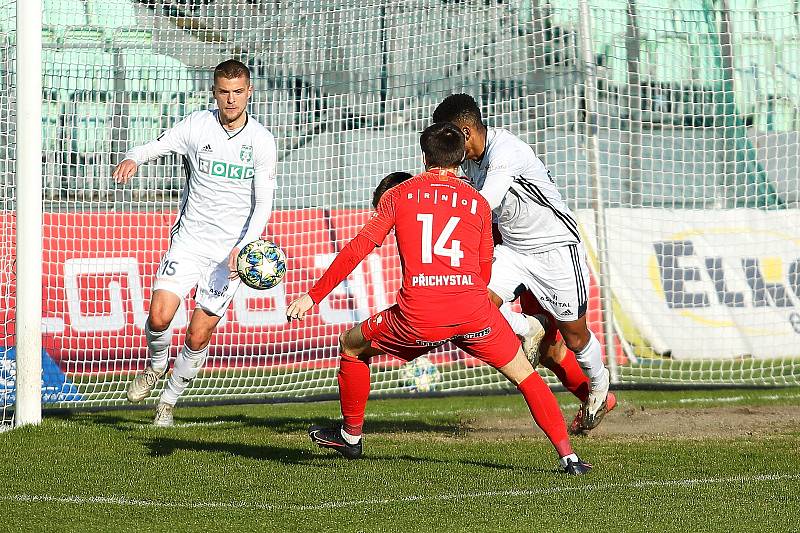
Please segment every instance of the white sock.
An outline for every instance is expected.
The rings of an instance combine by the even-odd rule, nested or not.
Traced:
[[[344,430],[344,428],[341,428],[341,434],[343,438],[348,444],[353,445],[357,444],[361,439],[361,435],[355,436],[351,435]]]
[[[190,350],[185,344],[177,358],[176,358],[172,374],[162,395],[160,401],[174,406],[178,399],[202,368],[205,362],[209,349],[208,345],[204,348],[198,351]]]
[[[559,459],[559,462],[562,468],[566,468],[567,465],[570,460],[576,463],[580,460],[579,459],[578,456],[574,453],[564,456]]]
[[[151,330],[148,319],[145,323],[145,334],[151,361],[151,367],[158,372],[163,372],[167,369],[169,354],[169,350],[171,343],[173,330],[170,326],[165,330],[160,332]]]
[[[530,325],[524,314],[513,312],[511,309],[510,303],[504,303],[499,309],[502,314],[510,325],[515,334],[520,336],[524,336],[528,334],[530,330]]]
[[[588,343],[582,350],[575,352],[576,358],[580,366],[586,375],[590,379],[593,390],[597,384],[605,379],[605,368],[603,364],[601,346],[594,334],[590,330],[590,338]]]

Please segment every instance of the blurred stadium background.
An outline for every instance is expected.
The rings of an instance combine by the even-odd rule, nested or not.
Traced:
[[[797,0],[590,0],[588,19],[581,17],[578,2],[563,0],[244,1],[230,0],[42,0],[43,152],[42,160],[45,221],[45,349],[54,371],[46,401],[58,404],[120,405],[130,373],[145,364],[140,318],[185,178],[178,157],[143,166],[131,187],[117,187],[109,176],[127,147],[149,141],[188,113],[211,105],[210,69],[225,58],[236,57],[252,67],[255,90],[250,112],[274,132],[279,147],[277,210],[269,231],[295,260],[294,273],[271,299],[249,294],[213,342],[217,347],[208,373],[192,388],[190,399],[307,398],[335,393],[335,335],[343,326],[363,318],[391,299],[400,271],[387,249],[329,303],[328,312],[298,332],[279,323],[284,301],[305,290],[337,247],[363,223],[372,187],[388,171],[421,169],[416,135],[429,121],[433,108],[447,93],[468,91],[482,104],[489,125],[506,127],[526,139],[547,164],[569,205],[579,213],[598,276],[608,282],[614,296],[612,325],[618,384],[797,384],[800,370],[796,340],[800,332],[800,247],[798,243],[800,59],[800,17]],[[0,0],[0,183],[4,211],[1,262],[4,346],[14,346],[15,99],[17,38],[14,0]],[[494,373],[451,351],[433,357],[441,375],[439,392],[504,388]],[[396,364],[375,375],[377,392],[406,394],[413,391]],[[703,239],[709,250],[696,266],[681,269],[675,261],[701,246],[686,235]],[[689,220],[699,227],[721,219],[726,229],[710,232],[735,236],[717,241],[681,224]],[[4,349],[6,394],[6,408],[13,403],[13,350]],[[97,255],[118,261],[107,271],[68,265]],[[677,285],[703,281],[711,288],[702,302]],[[592,324],[599,334],[602,329],[600,287],[594,285]],[[603,264],[597,221],[608,226],[610,258]],[[621,246],[633,234],[652,232],[651,239],[638,248]],[[661,272],[648,297],[632,278],[650,279]],[[671,251],[652,256],[653,245],[670,241]],[[583,35],[589,36],[590,52],[582,55]],[[263,312],[248,322],[241,317],[254,310]],[[660,307],[646,303],[660,294]],[[719,350],[733,336],[738,342]],[[751,229],[754,236],[734,240]]]

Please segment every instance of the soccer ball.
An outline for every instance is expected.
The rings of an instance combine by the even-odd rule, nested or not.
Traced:
[[[442,380],[442,376],[438,369],[427,357],[421,356],[405,364],[402,368],[401,373],[401,377],[404,382],[407,389],[411,392],[425,393],[435,390]]]
[[[273,242],[260,239],[249,243],[240,250],[237,260],[237,271],[242,281],[251,288],[262,290],[273,288],[280,283],[286,272],[286,256],[280,247]]]

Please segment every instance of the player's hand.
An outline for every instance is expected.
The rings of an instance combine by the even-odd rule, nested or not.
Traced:
[[[120,184],[126,184],[130,179],[138,171],[138,166],[134,160],[126,159],[116,166],[112,175],[116,182]]]
[[[291,303],[287,309],[287,320],[290,321],[294,319],[303,319],[307,313],[314,305],[312,298],[306,293]]]
[[[229,255],[228,261],[228,265],[230,272],[229,279],[235,279],[238,275],[237,262],[238,256],[240,249],[239,247],[234,247]]]

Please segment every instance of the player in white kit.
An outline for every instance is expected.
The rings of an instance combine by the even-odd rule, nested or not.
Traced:
[[[585,432],[597,426],[605,414],[615,406],[616,398],[609,391],[609,374],[602,361],[601,346],[587,326],[586,319],[590,280],[585,251],[575,218],[563,200],[548,170],[529,145],[506,130],[485,126],[475,100],[467,94],[457,94],[446,97],[433,113],[433,122],[449,121],[453,123],[463,131],[467,139],[465,161],[461,168],[490,204],[503,242],[495,247],[493,271],[489,286],[490,296],[501,309],[516,333],[521,336],[528,336],[532,322],[530,318],[511,311],[508,305],[527,289],[535,296],[542,308],[550,314],[566,345],[574,354],[590,385],[584,393],[576,393],[583,403],[570,429],[574,432]],[[563,348],[555,339],[554,332],[543,340],[542,351],[543,362],[552,368],[552,361],[557,368],[565,356]],[[536,347],[525,346],[532,351]]]
[[[145,332],[151,362],[128,386],[127,397],[130,402],[138,402],[148,397],[160,379],[168,371],[168,357],[173,331],[171,323],[182,300],[194,287],[196,306],[189,323],[183,348],[175,360],[172,373],[158,404],[154,425],[169,426],[173,424],[173,408],[177,400],[204,365],[211,336],[218,322],[227,310],[241,280],[236,274],[235,262],[239,248],[260,237],[270,216],[276,182],[276,147],[273,135],[245,112],[252,90],[249,67],[238,61],[228,60],[217,66],[214,72],[213,95],[219,109],[195,111],[152,142],[131,149],[113,172],[117,183],[127,183],[140,165],[171,153],[181,154],[186,177],[179,213],[170,233],[170,244],[157,269]]]

